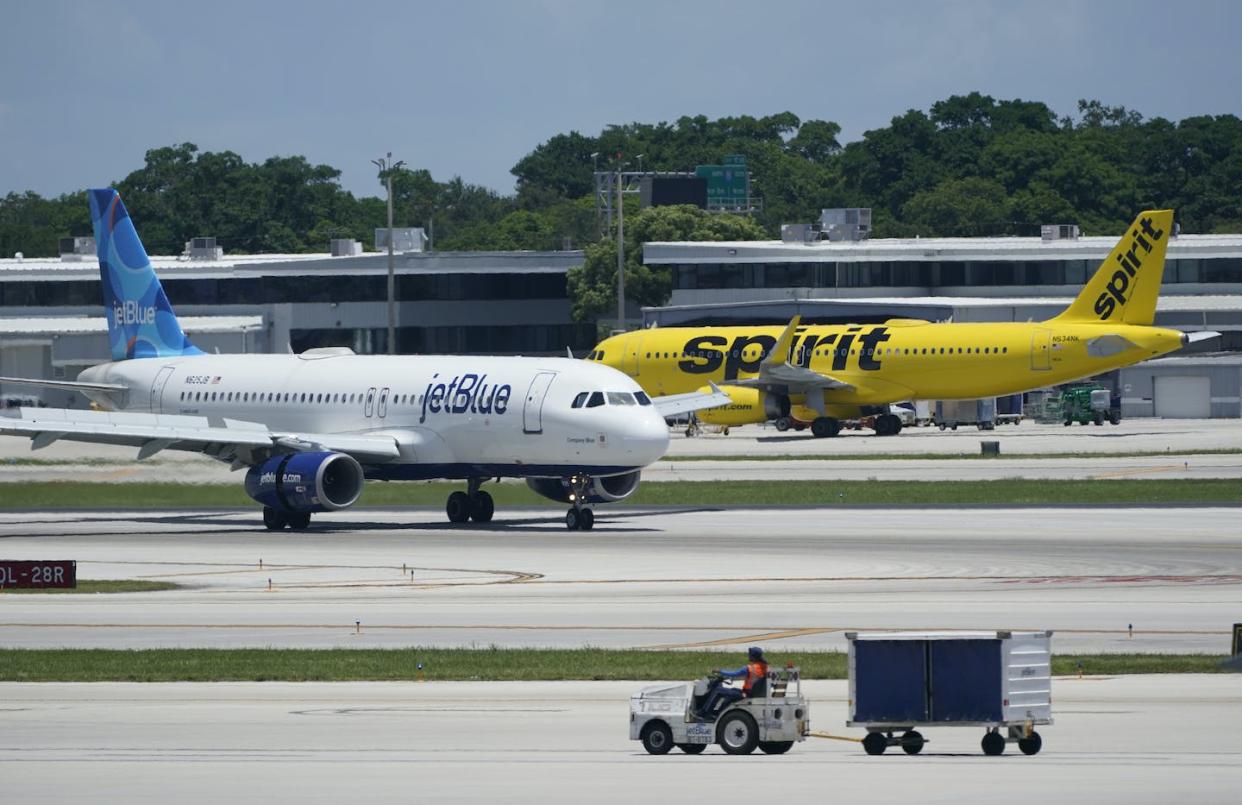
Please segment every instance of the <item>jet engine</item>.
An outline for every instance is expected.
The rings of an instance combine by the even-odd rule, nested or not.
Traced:
[[[715,408],[699,411],[697,415],[700,422],[724,426],[735,426],[760,423],[789,415],[790,403],[787,396],[773,394],[757,389],[734,386],[723,386],[721,390],[725,391],[731,399],[730,403]],[[710,387],[699,388],[699,393],[712,393]]]
[[[308,513],[344,509],[354,504],[360,495],[364,482],[364,473],[359,463],[349,455],[332,452],[304,452],[274,456],[261,464],[251,467],[245,478],[245,490],[248,495],[263,505],[282,512]]]
[[[583,500],[578,502],[595,504],[609,502],[618,502],[631,496],[639,486],[641,472],[636,470],[630,473],[603,477],[592,477]],[[564,503],[569,503],[572,489],[569,479],[547,478],[529,478],[526,483],[534,491],[544,497]]]

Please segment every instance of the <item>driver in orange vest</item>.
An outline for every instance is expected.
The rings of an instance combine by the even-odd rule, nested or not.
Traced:
[[[767,692],[767,682],[768,664],[760,647],[749,647],[748,652],[748,663],[740,668],[731,670],[717,670],[716,673],[723,679],[745,679],[741,688],[718,686],[712,692],[702,712],[708,716],[712,716],[734,702],[746,697],[764,696]]]

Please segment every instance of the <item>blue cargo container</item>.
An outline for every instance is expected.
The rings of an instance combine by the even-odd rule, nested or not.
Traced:
[[[901,746],[907,753],[918,754],[926,741],[916,727],[939,726],[982,726],[985,730],[982,747],[985,754],[1001,754],[1007,742],[1017,743],[1024,754],[1037,754],[1043,742],[1033,726],[1051,724],[1050,632],[1001,632],[975,633],[849,633],[850,715],[847,724],[869,730],[863,744],[868,754],[880,754],[889,746]]]

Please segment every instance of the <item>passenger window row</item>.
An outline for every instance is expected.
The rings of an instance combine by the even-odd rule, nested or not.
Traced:
[[[362,404],[368,396],[361,393],[354,394],[336,393],[327,394],[319,393],[275,392],[234,392],[182,391],[179,399],[183,402],[224,402],[296,404]],[[406,394],[390,395],[388,405],[421,405],[424,395]]]

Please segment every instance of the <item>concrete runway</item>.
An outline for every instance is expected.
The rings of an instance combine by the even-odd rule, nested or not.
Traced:
[[[0,684],[0,798],[7,802],[189,802],[496,801],[560,803],[760,800],[792,801],[956,803],[999,800],[1017,803],[1234,803],[1242,787],[1242,751],[1235,728],[1242,705],[1242,679],[1233,675],[1059,679],[1054,682],[1054,725],[1040,728],[1045,748],[1032,758],[1010,746],[1000,758],[981,755],[978,728],[928,728],[924,754],[866,756],[857,743],[810,739],[782,756],[729,757],[713,746],[700,756],[649,756],[627,738],[626,701],[643,683],[488,683]],[[863,732],[846,728],[845,682],[808,682],[813,729],[859,738]]]
[[[726,648],[762,643],[770,650],[843,648],[843,631],[859,629],[1054,629],[1057,652],[1226,652],[1242,595],[1242,536],[1236,508],[753,508],[749,509],[601,507],[594,532],[566,532],[559,509],[502,510],[490,528],[447,528],[439,510],[353,511],[317,516],[315,531],[273,534],[262,530],[256,513],[91,512],[46,514],[0,513],[0,554],[13,559],[76,559],[80,578],[165,578],[188,586],[170,592],[114,595],[0,595],[0,645],[11,647],[302,646],[577,646]]]

